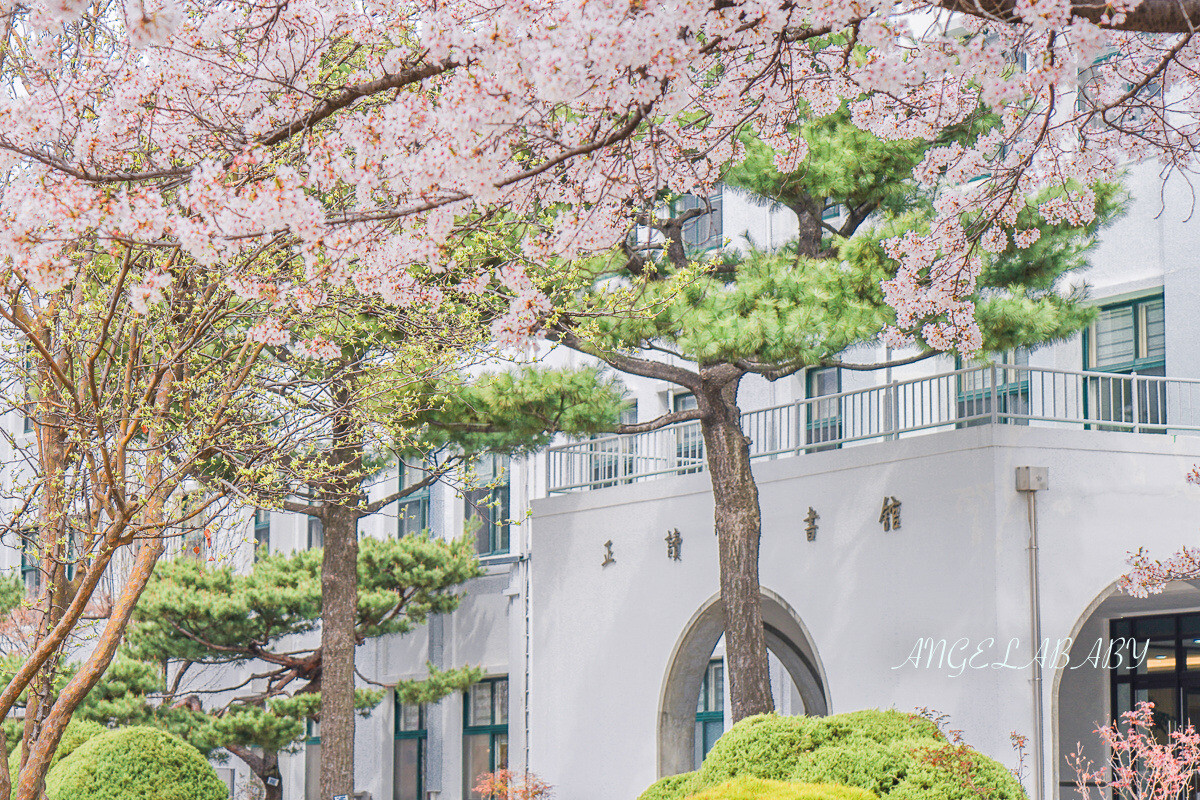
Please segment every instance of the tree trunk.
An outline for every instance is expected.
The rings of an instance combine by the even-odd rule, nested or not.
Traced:
[[[320,774],[321,800],[328,800],[341,795],[352,796],[354,776],[354,702],[357,599],[357,511],[344,505],[331,503],[326,505],[324,517],[324,545],[322,565],[321,692],[321,767]]]
[[[750,440],[740,429],[740,411],[736,404],[737,380],[730,384],[703,392],[697,395],[715,506],[715,526],[718,539],[721,596],[725,611],[726,673],[729,677],[732,722],[774,710],[769,679],[767,653],[762,615],[759,576],[761,517],[757,487],[751,471],[749,448]]]
[[[263,800],[282,800],[283,796],[281,774],[278,768],[278,751],[263,749],[261,757],[247,747],[234,744],[226,744],[225,749],[243,761],[262,784],[264,789]]]

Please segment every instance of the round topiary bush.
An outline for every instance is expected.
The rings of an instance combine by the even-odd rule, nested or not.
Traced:
[[[53,755],[50,764],[51,770],[63,759],[67,757],[77,748],[92,738],[110,730],[98,722],[83,720],[72,720],[67,727],[57,749]],[[10,786],[16,786],[21,754],[19,741],[9,756]]]
[[[830,784],[800,784],[749,778],[738,778],[719,785],[692,796],[689,800],[878,800],[875,796],[861,789]]]
[[[835,784],[858,788],[888,800],[1026,800],[1025,793],[1013,775],[999,763],[963,745],[949,743],[933,722],[918,716],[895,711],[866,710],[820,718],[765,715],[744,719],[720,737],[697,772],[658,781],[643,794],[640,800],[681,800],[739,778],[752,778],[800,784]]]
[[[50,771],[46,783],[47,793],[51,800],[226,800],[229,792],[212,767],[196,749],[179,738],[159,729],[141,726],[108,731],[87,741]]]

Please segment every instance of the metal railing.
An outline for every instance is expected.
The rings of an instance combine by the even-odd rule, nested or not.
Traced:
[[[1200,380],[992,364],[818,397],[743,413],[740,424],[750,439],[752,459],[800,454],[982,424],[1010,424],[1153,433],[1200,431]],[[703,471],[706,465],[700,422],[691,420],[646,433],[602,436],[548,448],[548,488],[551,493],[598,488]]]

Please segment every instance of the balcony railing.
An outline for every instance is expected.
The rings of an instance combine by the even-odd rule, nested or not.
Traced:
[[[1008,424],[1152,433],[1200,431],[1200,380],[1049,369],[1024,366],[986,365],[863,389],[821,396],[741,414],[742,427],[751,440],[751,459],[794,455],[983,424]],[[649,432],[629,435],[608,435],[548,448],[548,488],[551,493],[607,487],[706,470],[704,444],[699,422],[686,422]]]

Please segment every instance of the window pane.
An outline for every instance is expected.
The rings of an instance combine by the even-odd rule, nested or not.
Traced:
[[[323,548],[323,521],[318,517],[308,516],[307,527],[308,549]]]
[[[463,795],[474,800],[482,800],[482,795],[471,790],[478,784],[480,776],[492,771],[491,762],[491,736],[486,734],[464,736],[464,788]]]
[[[1131,362],[1135,358],[1134,335],[1134,315],[1132,306],[1124,306],[1113,309],[1104,309],[1100,311],[1094,327],[1095,341],[1096,364],[1090,366],[1099,368]]]
[[[473,726],[489,725],[492,721],[491,710],[492,684],[488,682],[481,682],[470,687],[467,726]]]
[[[495,724],[507,724],[508,720],[508,680],[505,679],[494,682],[494,720]]]
[[[420,704],[402,703],[397,703],[397,731],[417,731],[422,729],[421,710]]]
[[[494,770],[506,770],[508,767],[508,738],[506,733],[494,735]]]
[[[1146,340],[1144,352],[1146,358],[1155,359],[1165,359],[1165,327],[1164,302],[1162,297],[1142,304],[1143,312],[1145,316],[1145,330]]]
[[[421,796],[421,766],[420,761],[422,740],[414,738],[395,740],[394,779],[393,800],[424,800]]]

